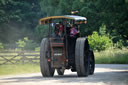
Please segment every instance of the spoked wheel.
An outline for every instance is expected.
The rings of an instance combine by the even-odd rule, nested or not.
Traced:
[[[90,64],[89,67],[89,73],[90,75],[94,74],[95,66],[95,61],[94,54],[92,50],[90,50],[89,53]]]
[[[88,76],[89,72],[89,62],[90,64],[88,54],[89,47],[88,40],[84,38],[78,38],[76,42],[75,53],[75,60],[77,75],[80,77]]]
[[[50,46],[48,39],[46,38],[44,38],[41,43],[40,52],[40,64],[41,72],[44,78],[45,77],[52,77],[54,75],[54,71],[55,71],[52,67],[51,69],[51,64],[52,63],[48,62],[48,58],[50,57],[50,48],[49,44]]]
[[[57,69],[58,76],[59,75],[64,75],[64,73],[65,69],[61,68],[63,69]]]

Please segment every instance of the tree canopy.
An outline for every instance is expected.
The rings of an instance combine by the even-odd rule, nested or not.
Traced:
[[[41,2],[40,6],[41,6],[42,11],[44,11],[47,17],[48,16],[59,15],[63,15],[70,14],[72,10],[77,11],[75,10],[79,11],[78,15],[84,16],[87,17],[88,21],[86,22],[88,22],[86,26],[81,26],[82,30],[82,36],[88,35],[92,34],[93,31],[98,31],[101,25],[104,24],[105,24],[107,28],[107,33],[109,33],[113,38],[115,42],[121,39],[127,40],[128,38],[128,15],[127,17],[128,11],[128,0],[46,0],[40,0]],[[48,11],[46,10],[51,9]]]
[[[82,16],[87,17],[88,20],[86,25],[81,25],[81,32],[82,36],[87,36],[92,34],[94,30],[95,31],[99,31],[100,27],[103,25],[107,26],[106,27],[106,33],[110,35],[110,36],[113,40],[115,42],[119,41],[121,39],[124,41],[128,40],[128,15],[127,17],[128,11],[128,0],[0,0],[0,41],[5,42],[12,42],[19,38],[22,38],[26,36],[30,37],[34,39],[35,33],[36,33],[35,28],[39,27],[38,22],[39,18],[42,17],[57,15],[66,15],[71,14],[71,11],[78,11],[80,12],[76,14]],[[40,36],[36,36],[36,38],[42,39],[40,37],[44,35],[42,33],[40,33]]]
[[[38,1],[36,0],[0,0],[0,41],[2,41],[6,43],[9,43],[15,41],[20,38],[24,37],[25,36],[29,36],[29,37],[33,35],[34,29],[38,23],[38,21],[41,16],[40,6]]]

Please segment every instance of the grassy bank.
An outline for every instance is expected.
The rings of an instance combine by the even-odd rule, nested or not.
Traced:
[[[112,49],[108,50],[99,52],[95,52],[95,56],[96,64],[128,64],[128,49]],[[38,64],[20,64],[16,65],[0,65],[0,76],[3,75],[13,75],[18,74],[31,73],[40,72],[40,65]]]
[[[95,59],[97,64],[128,64],[128,49],[124,48],[126,49],[111,49],[104,51],[99,52],[95,52]]]
[[[38,64],[39,65],[35,64],[20,64],[18,65],[1,65],[0,68],[0,76],[5,75],[11,75],[14,74],[12,75],[18,74],[31,73],[40,72],[40,65]]]

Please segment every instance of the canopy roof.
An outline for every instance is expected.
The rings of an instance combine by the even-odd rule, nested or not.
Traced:
[[[40,20],[40,24],[48,24],[49,22],[49,20],[56,19],[69,19],[77,21],[86,21],[87,19],[85,17],[73,15],[65,15],[63,16],[53,16],[42,18]]]

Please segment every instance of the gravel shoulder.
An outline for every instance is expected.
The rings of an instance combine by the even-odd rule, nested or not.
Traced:
[[[0,76],[0,85],[61,85],[59,84],[64,85],[128,85],[128,64],[96,64],[96,67],[94,75],[91,75],[87,77],[77,77],[77,76],[76,72],[71,72],[70,70],[66,70],[66,71],[64,76],[58,76],[56,72],[55,75],[55,76],[50,78],[46,78],[42,77],[41,73],[26,74],[18,75],[4,76]]]

